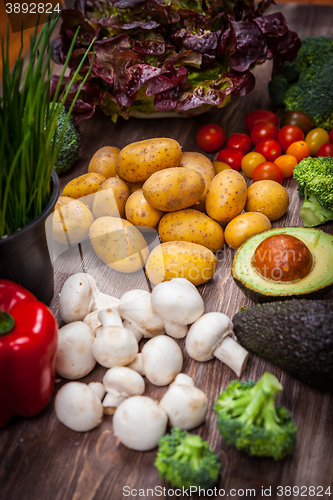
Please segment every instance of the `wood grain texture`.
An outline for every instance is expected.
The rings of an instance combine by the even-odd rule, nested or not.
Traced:
[[[167,491],[159,497],[170,498],[167,483],[160,479],[153,465],[156,451],[141,453],[128,450],[113,437],[112,416],[105,416],[101,426],[88,433],[76,433],[64,427],[54,415],[54,398],[44,412],[32,419],[15,418],[5,429],[0,430],[0,499],[7,500],[115,500],[135,497],[134,493],[126,497],[123,486],[145,490],[147,498],[159,498],[158,493],[146,490],[160,486]],[[218,432],[213,407],[218,395],[235,376],[228,368],[216,360],[201,364],[192,360],[184,352],[184,339],[180,343],[184,353],[184,371],[193,377],[198,387],[206,392],[210,402],[206,422],[195,431],[208,441],[220,458],[222,469],[219,487],[230,493],[230,489],[245,491],[234,494],[234,498],[245,497],[247,489],[256,489],[255,498],[263,498],[260,488],[272,488],[271,498],[287,498],[287,495],[278,496],[277,486],[314,486],[333,487],[333,395],[316,391],[298,382],[275,366],[251,354],[242,379],[257,379],[266,371],[272,371],[281,381],[285,389],[277,401],[290,409],[298,426],[298,440],[294,454],[279,463],[269,459],[252,458],[225,445]],[[171,137],[179,141],[185,151],[198,151],[195,141],[196,132],[201,125],[210,122],[220,123],[229,134],[243,131],[244,118],[249,111],[261,108],[271,108],[266,86],[271,70],[271,63],[266,63],[255,70],[258,85],[249,96],[233,100],[225,109],[215,110],[194,119],[137,120],[120,120],[115,125],[106,117],[98,113],[90,120],[81,124],[82,144],[80,160],[76,167],[61,178],[63,187],[71,178],[86,172],[92,154],[103,145],[113,145],[121,148],[130,142],[152,137]],[[122,275],[104,267],[83,247],[83,263],[75,250],[66,259],[61,255],[55,263],[56,278],[55,293],[51,306],[59,321],[58,295],[63,283],[70,274],[84,270],[94,275],[101,290],[120,297],[128,289],[149,287],[142,272],[134,275]],[[243,306],[251,303],[235,285],[231,276],[231,267],[234,251],[226,246],[219,256],[219,267],[213,279],[198,289],[204,298],[206,311],[223,311],[231,317]],[[303,37],[311,35],[332,35],[331,7],[290,5],[285,4],[277,6],[286,16],[289,26]],[[274,223],[273,227],[302,225],[299,215],[300,203],[293,180],[289,179],[285,185],[290,197],[290,206],[286,215]],[[167,389],[153,386],[147,382],[145,394],[159,400]],[[83,382],[100,381],[106,369],[97,366],[90,375],[84,378]],[[333,234],[333,223],[322,228]],[[56,391],[64,384],[62,379],[56,383]],[[324,494],[320,498],[331,498]],[[220,498],[214,495],[209,498]]]

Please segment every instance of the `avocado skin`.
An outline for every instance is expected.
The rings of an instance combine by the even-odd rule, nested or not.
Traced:
[[[254,302],[259,302],[261,303],[279,301],[289,301],[295,299],[319,299],[321,298],[332,290],[333,290],[333,283],[324,287],[310,292],[296,293],[296,292],[289,295],[285,295],[283,296],[267,294],[263,291],[256,290],[249,288],[240,280],[239,281],[234,275],[233,278],[238,287],[242,290],[242,292]]]
[[[273,302],[254,305],[240,311],[233,317],[234,330],[240,344],[248,350],[272,362],[300,381],[316,389],[333,391],[333,300],[293,300]]]

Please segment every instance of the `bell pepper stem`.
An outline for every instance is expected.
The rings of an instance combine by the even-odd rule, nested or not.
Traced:
[[[13,317],[7,312],[3,311],[0,311],[0,336],[4,336],[8,334],[12,331],[15,326],[15,321]]]

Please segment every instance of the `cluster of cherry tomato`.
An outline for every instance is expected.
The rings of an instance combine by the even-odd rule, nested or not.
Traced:
[[[281,119],[274,113],[268,110],[256,110],[247,114],[245,121],[245,128],[248,133],[234,133],[228,137],[225,148],[226,134],[222,127],[216,124],[208,124],[201,127],[196,136],[198,146],[207,153],[214,153],[218,151],[214,167],[217,172],[230,167],[236,170],[242,170],[247,177],[252,178],[254,182],[267,179],[276,181],[282,184],[284,178],[292,176],[294,168],[302,159],[311,156],[333,156],[333,128],[329,133],[321,128],[314,128],[311,118],[303,112],[297,111],[285,113]]]

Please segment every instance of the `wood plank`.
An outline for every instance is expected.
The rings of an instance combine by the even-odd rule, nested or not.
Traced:
[[[153,489],[159,486],[168,490],[168,485],[160,479],[154,466],[156,451],[141,453],[128,450],[113,437],[112,416],[105,416],[101,425],[89,433],[76,433],[64,427],[54,415],[54,397],[45,411],[31,419],[15,419],[4,429],[0,430],[0,498],[6,500],[32,500],[117,500],[126,496],[125,486],[135,490],[145,489],[147,497],[158,498],[158,492],[147,492],[147,488]],[[226,446],[218,432],[213,407],[218,395],[235,376],[228,368],[216,360],[201,364],[191,360],[184,351],[184,339],[180,343],[184,353],[184,371],[194,378],[197,385],[207,393],[210,403],[206,422],[195,431],[208,441],[220,458],[222,469],[219,485],[230,497],[231,489],[256,490],[256,498],[262,498],[261,488],[272,488],[270,498],[287,498],[289,493],[279,496],[278,486],[323,487],[333,486],[333,395],[310,389],[271,364],[251,355],[242,379],[257,379],[266,371],[272,371],[281,381],[285,389],[277,400],[291,410],[298,427],[298,442],[293,455],[279,462],[268,459],[251,458],[246,455]],[[86,171],[92,154],[103,145],[124,146],[130,142],[156,136],[173,137],[181,143],[184,151],[198,151],[195,141],[196,132],[201,125],[210,122],[220,123],[229,133],[244,131],[243,123],[247,112],[257,108],[271,108],[267,90],[267,83],[271,70],[271,63],[266,63],[255,70],[258,85],[249,96],[233,100],[225,109],[212,111],[200,117],[188,120],[171,119],[159,120],[119,120],[116,125],[99,112],[90,120],[81,124],[82,148],[78,165],[61,178],[62,187],[72,178]],[[205,301],[206,311],[221,310],[232,317],[241,307],[251,303],[234,284],[230,269],[234,251],[226,246],[219,256],[219,267],[213,279],[199,288]],[[294,4],[285,4],[271,9],[282,10],[291,28],[298,32],[301,37],[312,35],[333,35],[329,7],[301,6]],[[104,268],[87,253],[84,269],[95,275],[101,290],[119,296],[130,288],[146,288],[147,284],[142,273],[126,276]],[[58,305],[58,294],[64,281],[71,273],[81,271],[81,259],[66,261],[60,257],[56,263],[56,283],[55,294],[51,307],[59,320]],[[299,215],[300,202],[293,179],[289,179],[285,185],[290,197],[290,207],[285,217],[273,223],[273,227],[302,225]],[[82,382],[100,381],[106,369],[97,366]],[[167,388],[158,388],[147,382],[146,394],[159,400]],[[322,229],[333,234],[333,224],[326,224]],[[248,494],[240,492],[234,497],[250,496],[249,490]],[[56,391],[64,384],[62,380],[57,382]],[[162,498],[168,498],[172,495],[166,491]],[[134,491],[128,498],[135,498]],[[322,498],[331,498],[323,493]],[[288,498],[299,498],[295,495]]]

